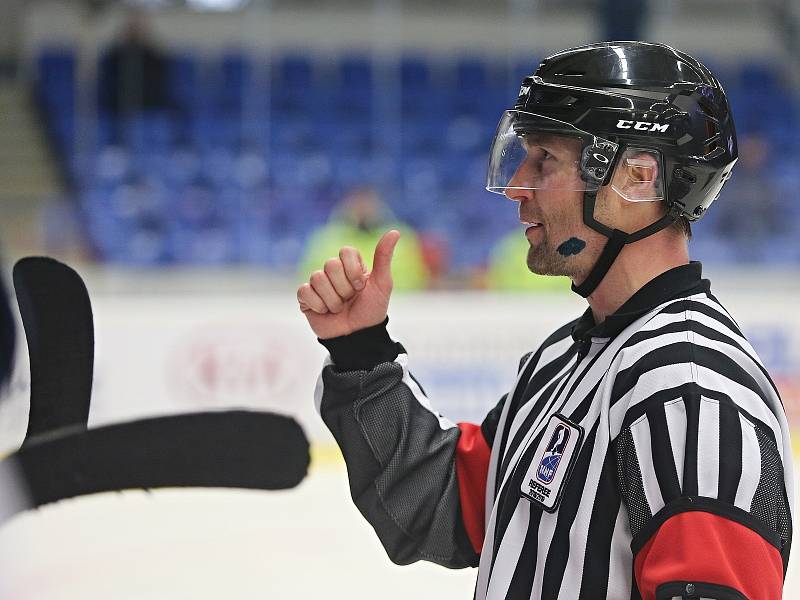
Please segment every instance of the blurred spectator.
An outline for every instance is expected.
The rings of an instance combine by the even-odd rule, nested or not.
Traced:
[[[491,250],[489,267],[487,277],[487,284],[490,289],[509,291],[544,291],[549,292],[570,291],[571,281],[566,277],[543,276],[530,272],[524,259],[527,255],[530,245],[523,232],[519,229],[515,229],[499,241]]]
[[[408,290],[426,288],[429,279],[418,235],[407,225],[397,221],[372,188],[356,188],[349,193],[334,211],[329,222],[312,233],[300,264],[300,277],[305,280],[313,271],[321,269],[327,259],[338,256],[341,246],[352,246],[359,250],[369,269],[377,243],[385,232],[391,229],[398,229],[403,234],[396,248],[392,264],[392,272],[395,288]]]
[[[450,266],[450,254],[448,245],[446,240],[441,236],[431,232],[428,232],[424,234],[420,234],[419,241],[420,248],[428,276],[428,288],[436,289],[446,287],[446,280]]]
[[[776,181],[776,174],[769,165],[772,149],[768,138],[760,133],[749,133],[741,136],[739,140],[739,159],[733,171],[734,183],[726,188],[721,203],[725,210],[718,211],[717,232],[733,243],[739,254],[737,258],[747,261],[761,260],[765,243],[771,236],[783,232],[784,226],[778,208],[778,195]]]
[[[145,110],[155,110],[168,108],[168,100],[166,90],[167,61],[164,55],[154,42],[149,23],[145,14],[140,11],[133,11],[128,16],[118,40],[113,43],[101,61],[98,88],[101,108],[114,116],[129,116]]]

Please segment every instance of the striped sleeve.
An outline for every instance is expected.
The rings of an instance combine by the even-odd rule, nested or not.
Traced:
[[[618,484],[630,519],[636,588],[645,600],[685,597],[687,586],[702,598],[780,599],[791,538],[791,514],[784,470],[783,447],[782,408],[774,390],[764,383],[762,369],[738,334],[720,323],[699,323],[676,311],[657,320],[629,346],[629,357],[622,356],[616,397],[627,409],[615,444]]]

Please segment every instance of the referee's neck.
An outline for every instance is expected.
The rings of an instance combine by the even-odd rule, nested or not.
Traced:
[[[599,324],[616,311],[635,293],[654,278],[671,269],[689,263],[689,257],[686,237],[672,228],[668,228],[634,243],[626,245],[594,292],[587,299],[593,312],[595,323]]]

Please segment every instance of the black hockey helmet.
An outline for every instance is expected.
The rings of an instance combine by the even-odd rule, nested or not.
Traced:
[[[584,222],[610,239],[588,280],[572,288],[586,297],[594,290],[624,246],[663,229],[680,217],[695,221],[701,218],[728,179],[738,155],[733,119],[722,85],[706,67],[691,56],[663,44],[630,41],[599,43],[566,50],[546,58],[532,75],[524,78],[514,109],[505,112],[497,131],[490,154],[487,190],[500,193],[513,188],[538,189],[554,184],[542,174],[524,184],[512,180],[526,153],[522,139],[525,135],[543,133],[562,135],[579,139],[582,147],[578,167],[584,193]],[[637,232],[620,232],[594,220],[594,206],[597,189],[610,183],[615,167],[627,152],[648,152],[659,162],[659,200],[665,200],[667,212],[664,218]]]

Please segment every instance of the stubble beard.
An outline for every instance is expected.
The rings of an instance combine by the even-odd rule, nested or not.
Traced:
[[[548,238],[545,231],[542,241],[535,245],[530,245],[527,256],[527,267],[534,274],[550,276],[572,276],[572,271],[569,267],[567,259],[559,254],[556,250],[550,247]]]

